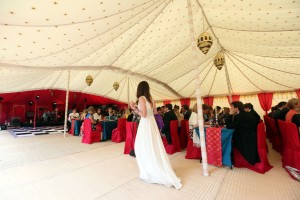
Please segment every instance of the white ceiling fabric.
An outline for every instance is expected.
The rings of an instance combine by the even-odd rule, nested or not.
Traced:
[[[150,83],[151,91],[155,100],[175,99],[195,96],[195,86],[193,80],[195,76],[190,41],[187,4],[186,0],[134,0],[130,1],[114,0],[88,0],[84,1],[76,0],[12,0],[8,1],[0,0],[0,66],[1,74],[0,93],[49,88],[66,89],[67,85],[67,69],[71,70],[70,90],[84,92],[103,96],[125,102],[134,98],[137,84],[144,79]],[[236,94],[241,94],[272,91],[284,91],[300,88],[300,1],[284,0],[212,0],[208,1],[200,0],[192,0],[196,37],[205,30],[212,35],[214,43],[212,47],[205,56],[199,49],[198,57],[200,64],[201,92],[203,96],[212,95],[228,95],[228,90],[225,69],[217,70],[213,63],[213,58],[220,50],[224,50],[232,91]],[[85,80],[86,75],[92,75],[95,80],[90,87],[86,85]],[[115,81],[120,82],[120,88],[116,92],[112,86]]]

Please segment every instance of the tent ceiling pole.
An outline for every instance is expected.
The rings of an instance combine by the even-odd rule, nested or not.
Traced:
[[[205,139],[203,116],[201,97],[200,82],[199,75],[200,73],[198,55],[197,57],[198,51],[197,52],[196,42],[194,29],[193,18],[192,7],[191,0],[187,0],[188,14],[189,23],[190,31],[190,35],[192,50],[192,58],[195,70],[195,80],[196,92],[197,104],[198,116],[198,120],[200,135],[201,152],[202,156],[202,161],[203,175],[205,176],[209,176],[208,170],[207,157]]]
[[[69,98],[69,94],[70,78],[70,70],[68,70],[67,86],[66,97],[65,108],[65,112],[64,127],[64,137],[66,137],[67,122],[68,106]]]

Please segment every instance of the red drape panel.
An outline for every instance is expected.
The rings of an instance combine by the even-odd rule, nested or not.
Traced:
[[[188,105],[190,108],[190,98],[185,98],[187,99],[180,99],[181,106],[184,105]]]
[[[265,112],[267,116],[267,110],[268,112],[271,108],[272,102],[273,93],[259,93],[261,94],[257,94],[260,104],[263,110],[265,111]]]
[[[205,104],[212,107],[213,105],[213,103],[214,97],[205,97],[203,98],[204,104]]]
[[[240,95],[232,95],[232,102],[237,101],[239,101],[240,97]],[[230,105],[230,98],[231,97],[227,96],[228,102]]]
[[[299,99],[300,97],[300,89],[296,89],[295,91],[298,97]]]
[[[171,100],[164,100],[163,103],[163,105],[170,104],[171,102]]]
[[[11,117],[20,117],[21,121],[21,122],[25,122],[26,121],[25,112],[25,105],[14,105],[13,110],[13,116]]]

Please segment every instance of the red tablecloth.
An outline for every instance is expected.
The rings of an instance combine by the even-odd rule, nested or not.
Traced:
[[[222,166],[222,153],[221,134],[221,128],[207,128],[206,131],[206,144],[207,152],[208,164],[214,165],[217,166]]]

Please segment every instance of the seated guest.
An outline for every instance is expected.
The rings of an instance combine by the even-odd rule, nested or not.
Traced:
[[[200,139],[196,132],[194,128],[198,127],[198,118],[197,103],[193,106],[191,115],[189,119],[189,125],[190,135],[193,140],[193,146],[198,147],[200,147]]]
[[[107,114],[106,119],[110,120],[111,121],[116,120],[117,119],[115,113],[115,111],[111,108],[113,107],[109,107],[108,110],[108,116]]]
[[[226,120],[226,128],[231,129],[235,129],[233,137],[233,144],[246,160],[252,165],[260,161],[258,154],[257,145],[257,126],[258,122],[254,115],[248,112],[245,112],[244,109],[243,103],[239,101],[231,102],[231,106],[229,115]]]
[[[161,107],[157,107],[157,114],[160,114],[163,118],[163,115]]]
[[[130,113],[127,118],[128,123],[129,122],[132,122],[134,113],[133,112],[133,111],[130,107],[129,109]]]
[[[210,110],[208,105],[206,104],[202,104],[202,110],[203,114],[204,124],[207,124],[205,125],[209,124],[209,112]]]
[[[101,121],[106,121],[106,115],[103,113],[101,113]]]
[[[91,105],[88,109],[88,112],[85,118],[86,119],[90,119],[91,121],[92,126],[92,130],[96,130],[95,124],[97,124],[97,122],[95,121],[93,116],[95,112],[95,108],[92,106]]]
[[[174,105],[174,112],[177,118],[178,122],[178,126],[180,129],[181,125],[181,120],[183,120],[184,119],[182,115],[180,114],[179,107],[178,105]]]
[[[191,113],[189,110],[189,107],[186,105],[182,105],[182,112],[185,120],[189,120]]]
[[[296,109],[299,109],[300,107],[300,99],[296,98],[293,98],[289,100],[287,104],[287,106],[289,109],[289,110],[286,115],[285,117],[285,121],[288,122],[292,122],[293,115],[294,116],[297,112],[296,111]]]
[[[109,106],[108,111],[108,116],[114,116],[114,112],[111,106],[110,108]]]
[[[244,104],[244,111],[247,112],[251,113],[257,120],[258,124],[260,120],[260,117],[256,111],[254,109],[252,104],[251,103],[248,103]]]
[[[96,113],[93,114],[94,120],[98,122],[99,121],[101,121],[101,110],[102,109],[98,108]]]
[[[268,114],[269,117],[274,118],[274,114],[275,114],[277,109],[278,109],[277,105],[272,107],[271,108],[271,112],[269,113]]]
[[[86,114],[87,116],[88,110],[86,109],[84,109],[83,112],[82,111],[80,117],[81,123],[80,132],[80,136],[83,136],[84,132],[84,121]]]
[[[88,113],[86,114],[85,119],[90,119],[92,124],[96,124],[95,123],[94,117],[93,117],[95,112],[95,108],[92,106],[91,105],[88,109]]]
[[[83,122],[87,113],[88,113],[88,110],[86,109],[84,109],[81,114],[80,116],[80,120]]]
[[[274,107],[278,107],[277,108],[271,116],[271,117],[275,119],[279,119],[283,121],[285,120],[285,116],[288,111],[288,108],[286,106],[287,102],[283,102],[283,101],[279,103],[278,104],[278,105]]]
[[[69,115],[69,120],[71,123],[72,119],[79,119],[79,112],[78,114],[75,107],[73,110],[72,108],[72,111]]]
[[[225,124],[226,118],[228,117],[229,113],[229,108],[227,107],[223,107],[223,112],[220,113],[222,114],[220,114],[218,119],[219,121],[220,122],[222,123],[220,124]]]
[[[164,115],[163,119],[164,125],[163,130],[162,128],[162,133],[166,135],[166,137],[168,144],[171,144],[172,142],[170,131],[170,121],[173,120],[177,120],[177,118],[173,110],[172,109],[172,104],[168,104],[165,106],[167,111],[166,112]]]
[[[166,112],[166,110],[165,106],[161,106],[161,112],[163,116]]]
[[[217,116],[218,114],[218,116],[222,114],[221,111],[221,107],[220,106],[216,106]]]
[[[212,121],[215,119],[215,113],[214,109],[210,106],[209,107],[209,111],[208,116],[209,114],[209,120]]]
[[[292,118],[292,123],[293,123],[297,126],[299,134],[299,138],[300,136],[300,110],[296,110],[298,111],[297,114],[295,114]]]

